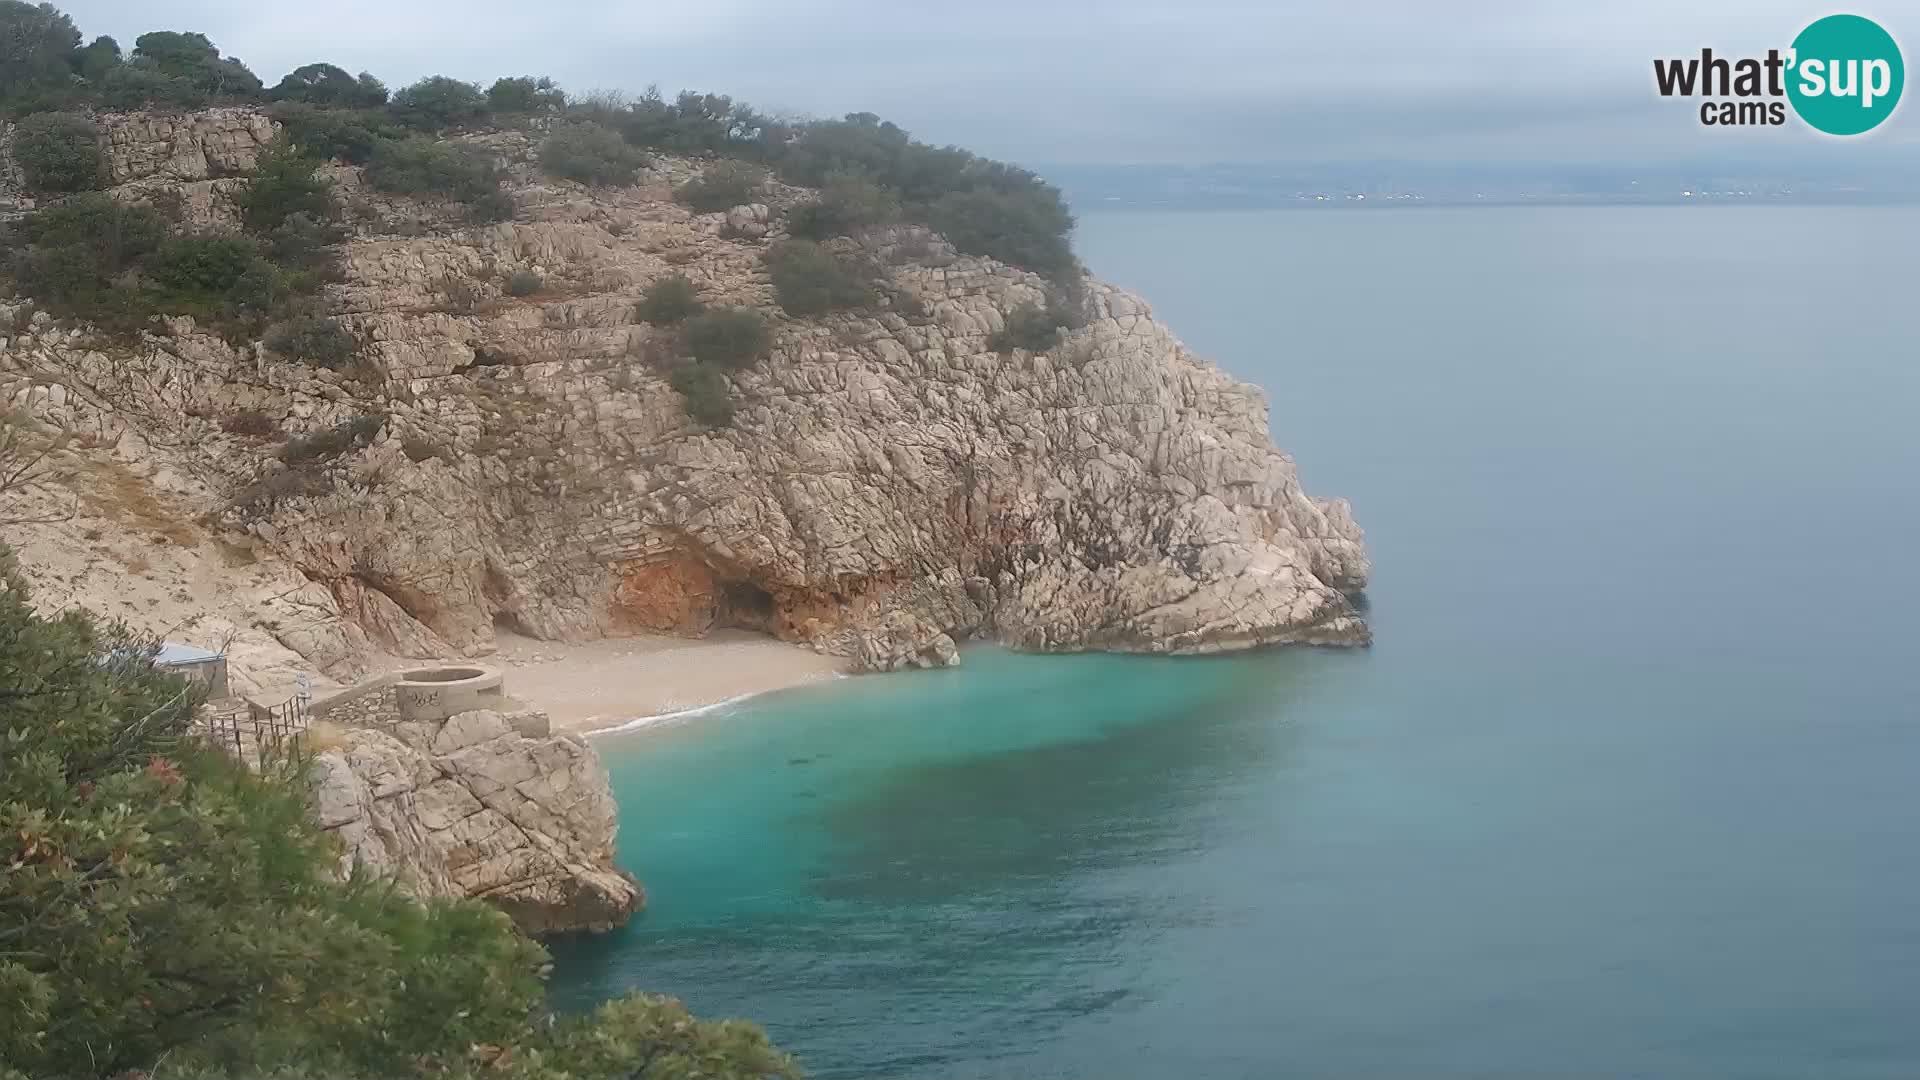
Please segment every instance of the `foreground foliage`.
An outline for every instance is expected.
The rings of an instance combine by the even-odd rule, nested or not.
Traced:
[[[0,737],[7,763],[0,779],[0,1076],[106,1077],[137,1069],[163,1078],[291,1075],[382,1077],[488,1077],[516,1080],[707,1077],[724,1080],[797,1076],[794,1065],[749,1024],[698,1022],[671,1000],[635,994],[583,1016],[551,1017],[543,1001],[544,949],[514,931],[504,915],[475,902],[419,904],[378,882],[333,880],[334,845],[307,819],[300,760],[283,761],[257,776],[190,736],[193,696],[183,681],[154,671],[150,646],[74,612],[50,620],[33,615],[10,560],[0,552]]]

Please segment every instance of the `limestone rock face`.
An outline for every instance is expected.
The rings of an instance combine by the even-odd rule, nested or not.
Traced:
[[[523,731],[544,731],[540,718],[475,711],[430,724],[403,723],[335,730],[336,745],[315,755],[311,786],[315,820],[343,842],[342,874],[358,866],[394,880],[420,897],[474,897],[503,909],[528,933],[609,929],[624,922],[643,902],[640,886],[611,864],[617,817],[603,766],[582,739],[571,735],[526,737]]]
[[[136,436],[157,465],[192,478],[200,512],[317,585],[311,609],[346,627],[333,637],[308,624],[317,648],[356,641],[406,656],[486,653],[498,626],[553,640],[742,625],[809,645],[875,671],[955,662],[958,641],[988,636],[1025,649],[1199,653],[1276,643],[1361,644],[1369,632],[1349,597],[1364,586],[1370,567],[1348,505],[1306,495],[1292,461],[1271,443],[1263,394],[1188,351],[1137,297],[1089,278],[1085,322],[1046,352],[992,350],[988,341],[1017,306],[1045,298],[1046,281],[1010,266],[958,254],[924,228],[896,227],[863,240],[887,269],[895,296],[872,309],[797,320],[779,314],[760,259],[805,191],[770,183],[759,203],[696,215],[670,198],[697,165],[662,156],[635,187],[595,190],[540,175],[526,133],[474,136],[505,167],[515,219],[475,228],[450,209],[376,195],[346,166],[332,170],[357,230],[327,304],[361,342],[365,377],[349,378],[229,345],[182,318],[136,347],[100,352],[87,337],[32,321],[0,347],[0,389],[66,425]],[[692,422],[667,378],[679,355],[674,328],[639,323],[632,307],[653,280],[684,273],[708,303],[750,305],[773,314],[774,346],[767,360],[732,375],[733,426],[708,430]],[[243,110],[215,110],[189,117],[112,126],[114,176],[202,184],[267,140],[267,121]],[[312,433],[365,413],[386,418],[378,437],[281,495],[244,497],[281,469],[272,441],[226,433],[222,418],[260,411],[290,435]],[[505,282],[524,269],[545,282],[532,296],[509,296]]]
[[[247,108],[216,108],[189,113],[136,112],[103,114],[97,118],[105,136],[105,159],[110,182],[117,185],[143,181],[192,182],[239,176],[252,170],[259,152],[271,141],[275,125],[259,110]]]

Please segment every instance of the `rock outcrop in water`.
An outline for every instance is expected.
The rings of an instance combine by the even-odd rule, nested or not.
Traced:
[[[623,923],[643,902],[639,885],[612,865],[617,810],[597,756],[578,735],[523,735],[507,716],[476,710],[433,723],[400,721],[325,731],[312,771],[314,818],[341,840],[343,873],[357,867],[391,879],[420,897],[474,897],[500,908],[528,933],[610,929]]]
[[[225,596],[220,617],[238,633],[268,637],[334,675],[352,674],[370,651],[417,658],[488,652],[497,626],[552,640],[743,625],[842,656],[870,671],[956,662],[956,641],[988,636],[1025,649],[1205,652],[1274,643],[1360,644],[1369,632],[1349,601],[1369,572],[1360,534],[1344,502],[1307,497],[1290,460],[1270,444],[1263,395],[1188,352],[1135,296],[1093,282],[1088,323],[1046,352],[995,352],[987,341],[1018,305],[1044,299],[1040,277],[988,260],[958,255],[926,230],[900,227],[869,241],[904,299],[878,311],[778,321],[772,358],[735,375],[736,421],[728,430],[694,425],[652,357],[668,332],[635,320],[634,303],[649,282],[684,273],[710,303],[773,307],[759,257],[801,191],[773,185],[764,204],[696,215],[670,198],[696,164],[661,158],[636,187],[593,190],[538,175],[525,134],[478,136],[508,166],[515,221],[465,227],[455,211],[372,193],[351,167],[329,169],[357,227],[328,304],[364,344],[364,370],[347,376],[283,361],[257,345],[235,346],[181,318],[134,344],[109,344],[16,307],[0,351],[2,389],[41,420],[79,432],[150,500],[202,537],[245,549],[251,572],[292,578],[300,618],[248,612]],[[222,220],[221,176],[245,169],[272,129],[261,114],[232,108],[168,120],[136,115],[103,118],[118,195],[177,189],[196,220]],[[254,413],[289,435],[321,431],[363,415],[383,418],[370,445],[334,460],[315,483],[282,484],[272,441],[227,430]],[[504,285],[517,270],[539,275],[541,291],[515,298]]]

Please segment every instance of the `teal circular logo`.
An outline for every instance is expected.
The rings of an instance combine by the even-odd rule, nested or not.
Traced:
[[[1807,26],[1793,41],[1788,96],[1796,113],[1809,125],[1827,134],[1847,136],[1865,133],[1882,123],[1896,108],[1904,85],[1904,66],[1898,46],[1888,32],[1872,20],[1856,15],[1840,14],[1822,18]]]

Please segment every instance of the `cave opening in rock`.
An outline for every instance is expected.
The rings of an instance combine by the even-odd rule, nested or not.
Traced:
[[[774,597],[768,591],[749,581],[723,582],[719,597],[718,625],[766,632],[770,632],[775,609]]]

